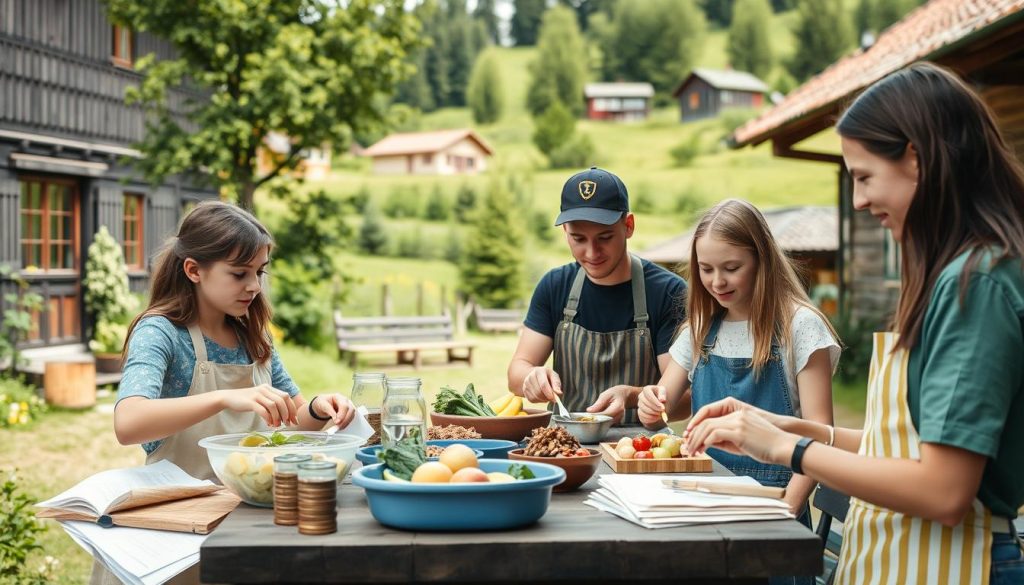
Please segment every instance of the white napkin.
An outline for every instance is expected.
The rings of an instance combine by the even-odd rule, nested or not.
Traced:
[[[354,417],[347,427],[342,428],[337,432],[357,436],[365,441],[374,434],[375,431],[366,418],[368,411],[365,406],[359,406],[356,410]]]

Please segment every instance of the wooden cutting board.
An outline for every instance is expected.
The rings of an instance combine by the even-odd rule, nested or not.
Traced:
[[[664,459],[623,459],[615,452],[615,443],[600,443],[603,460],[617,473],[708,473],[712,471],[712,459],[705,454],[694,456],[680,457]]]

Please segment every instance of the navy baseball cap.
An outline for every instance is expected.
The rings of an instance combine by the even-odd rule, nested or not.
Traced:
[[[616,223],[629,211],[628,195],[626,187],[620,179],[611,172],[594,167],[571,176],[562,188],[560,212],[555,222],[555,226],[574,221],[585,221],[608,225]]]

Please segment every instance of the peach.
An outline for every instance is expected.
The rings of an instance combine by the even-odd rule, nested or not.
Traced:
[[[439,462],[433,462],[429,461],[420,465],[414,472],[411,479],[412,483],[449,483],[452,477],[452,471],[445,465]]]
[[[452,444],[444,449],[440,455],[438,461],[448,467],[453,473],[465,468],[476,468],[478,465],[478,461],[473,450],[467,446],[462,444]]]
[[[463,483],[486,482],[491,481],[487,474],[478,468],[474,467],[465,467],[454,473],[451,478],[451,483]]]

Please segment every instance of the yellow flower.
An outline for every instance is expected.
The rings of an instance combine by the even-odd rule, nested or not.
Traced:
[[[26,425],[29,421],[28,412],[24,410],[18,418],[18,423],[22,425]]]
[[[25,411],[28,411],[29,409],[28,403],[24,401],[20,402],[20,408]]]
[[[16,425],[18,421],[18,416],[16,415],[10,415],[7,420],[9,425],[12,426]]]

